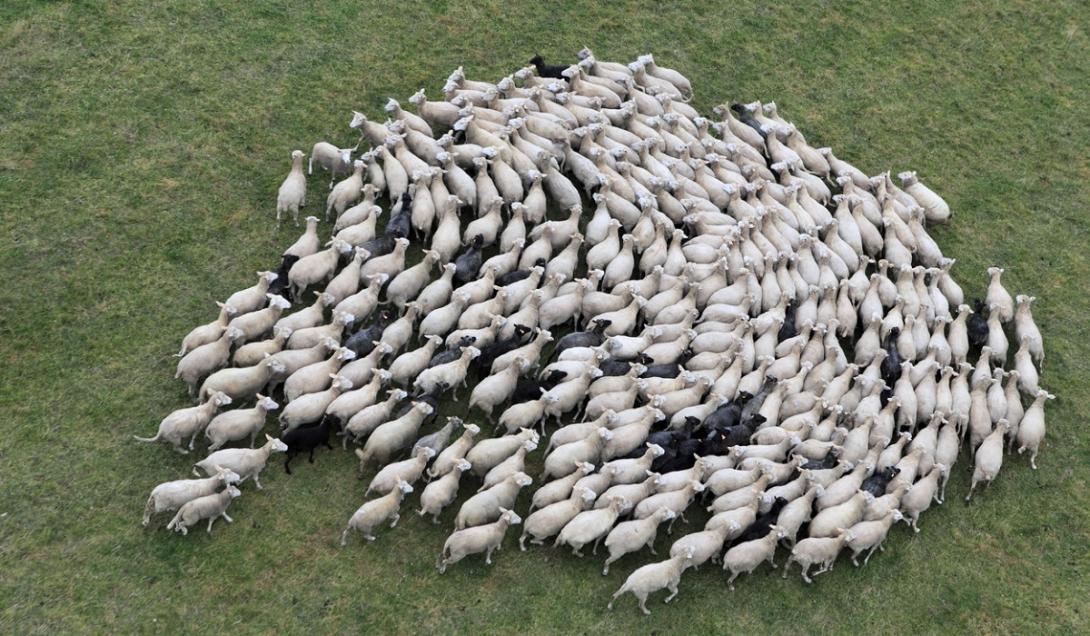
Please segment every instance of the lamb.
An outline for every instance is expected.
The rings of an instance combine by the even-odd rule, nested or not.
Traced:
[[[584,488],[572,491],[569,498],[541,507],[526,518],[523,532],[519,540],[519,546],[522,551],[526,550],[525,543],[526,537],[532,537],[531,544],[542,545],[545,539],[558,533],[577,515],[584,511],[594,501],[596,496],[594,492]]]
[[[884,551],[882,545],[892,524],[903,519],[902,514],[897,510],[891,510],[881,519],[861,522],[854,525],[846,531],[845,537],[847,546],[852,549],[852,562],[854,566],[860,567],[856,557],[864,551],[869,549],[863,563],[864,567],[876,549]]]
[[[326,360],[308,365],[292,373],[286,380],[283,386],[284,396],[287,401],[293,401],[302,396],[324,390],[330,385],[331,380],[344,363],[355,358],[355,351],[342,347],[333,352],[332,356]]]
[[[392,463],[385,466],[373,477],[365,493],[365,497],[373,493],[384,494],[395,488],[398,482],[403,481],[413,485],[421,477],[428,463],[436,454],[432,448],[422,447],[416,450],[410,459]]]
[[[264,468],[270,455],[274,452],[285,452],[289,449],[281,440],[266,435],[266,444],[257,449],[226,449],[215,451],[203,460],[194,464],[193,473],[199,476],[198,468],[204,471],[207,475],[211,475],[222,467],[233,471],[240,476],[240,483],[253,476],[256,489],[262,489],[259,479],[260,473]]]
[[[342,426],[355,415],[364,409],[374,404],[382,387],[390,381],[391,377],[388,371],[382,370],[377,370],[373,373],[371,382],[351,391],[341,394],[327,406],[325,414]]]
[[[624,555],[647,547],[653,555],[656,554],[654,547],[658,527],[664,522],[673,520],[677,514],[668,508],[660,508],[650,516],[643,519],[628,521],[619,524],[611,530],[605,540],[605,545],[609,550],[609,556],[604,564],[602,575],[608,575],[610,564],[618,560]],[[621,500],[614,498],[611,503]]]
[[[441,477],[430,482],[420,495],[421,507],[417,512],[421,517],[427,514],[433,515],[432,524],[438,524],[439,516],[444,508],[453,503],[457,496],[461,475],[466,471],[471,469],[471,464],[463,459],[459,459],[449,471]]]
[[[186,384],[189,395],[194,396],[202,381],[213,372],[226,366],[230,358],[231,345],[236,341],[245,337],[242,331],[229,325],[218,340],[196,347],[179,360],[174,378],[183,380]]]
[[[223,491],[193,499],[182,505],[173,519],[168,523],[167,528],[187,535],[189,527],[204,519],[208,519],[207,532],[210,534],[214,521],[221,516],[228,522],[233,522],[232,518],[226,514],[226,510],[234,498],[240,496],[241,492],[234,485],[228,485]]]
[[[257,401],[254,407],[247,409],[238,409],[222,413],[213,418],[205,429],[205,435],[209,442],[208,450],[213,451],[218,449],[228,442],[242,440],[249,436],[252,449],[257,435],[264,427],[267,413],[276,409],[280,406],[269,397],[257,394]]]
[[[221,485],[226,486],[231,486],[239,483],[240,479],[239,475],[228,469],[219,468],[211,477],[200,479],[192,479],[178,480],[162,483],[155,487],[150,494],[145,507],[142,523],[144,527],[148,526],[152,515],[167,511],[176,510],[189,501],[215,493]]]
[[[582,557],[580,549],[587,544],[593,542],[592,554],[596,554],[596,549],[599,541],[606,536],[620,515],[621,511],[628,503],[622,498],[616,498],[611,501],[609,506],[605,508],[597,508],[581,512],[562,528],[554,543],[554,547],[563,544],[572,546],[572,552],[575,556]]]
[[[667,560],[642,566],[633,572],[613,595],[606,609],[613,610],[613,601],[626,592],[631,592],[637,599],[641,610],[646,616],[651,613],[646,607],[645,602],[650,593],[666,588],[670,591],[670,595],[665,599],[666,604],[678,595],[678,584],[683,573],[692,563],[693,553],[690,549],[682,553]]]
[[[219,340],[227,326],[229,319],[239,313],[234,308],[217,301],[216,305],[220,308],[220,312],[214,321],[195,328],[184,337],[177,357],[181,357],[195,348]]]
[[[205,401],[198,406],[175,410],[160,422],[158,430],[154,437],[148,438],[134,437],[137,441],[146,442],[153,442],[166,441],[171,443],[175,451],[181,454],[187,454],[192,449],[196,435],[203,431],[220,407],[233,403],[231,397],[225,393],[219,391],[215,391],[210,393]],[[185,437],[190,437],[188,450],[181,446]]]
[[[395,527],[400,518],[399,511],[401,503],[406,495],[414,491],[410,484],[401,481],[384,496],[364,503],[352,516],[342,534],[340,543],[341,547],[346,546],[349,532],[355,530],[359,531],[367,541],[374,541],[376,537],[372,533],[375,527],[392,518],[390,528]]]
[[[287,369],[286,365],[272,356],[266,355],[260,363],[252,367],[222,369],[212,374],[204,381],[198,394],[200,399],[207,400],[209,396],[217,392],[224,393],[234,401],[242,401],[253,396],[271,381],[273,376],[286,373]]]
[[[501,516],[503,509],[512,508],[521,489],[531,484],[532,480],[527,474],[519,472],[513,475],[496,486],[472,496],[463,503],[455,519],[455,527],[459,530],[472,526],[477,526],[491,522]]]
[[[820,567],[814,576],[831,570],[840,551],[847,542],[847,531],[843,531],[832,537],[810,537],[798,541],[793,548],[790,556],[784,566],[782,578],[786,578],[791,563],[799,563],[803,580],[808,584],[812,583],[812,579],[808,576],[809,568],[818,563]]]
[[[232,356],[232,364],[237,367],[248,367],[258,365],[266,354],[273,355],[282,351],[293,330],[289,327],[273,326],[273,338],[267,340],[248,343],[237,348]]]
[[[637,505],[633,515],[636,519],[645,518],[661,507],[667,507],[678,512],[679,518],[685,522],[684,511],[691,503],[697,494],[704,491],[704,485],[698,481],[694,480],[681,489],[665,492],[660,492],[645,499]],[[671,522],[671,527],[667,529],[669,534],[674,522]]]
[[[447,567],[463,559],[468,555],[486,552],[486,564],[491,565],[491,555],[493,551],[499,550],[508,526],[521,524],[521,519],[514,511],[501,507],[499,519],[492,523],[459,530],[451,534],[444,544],[437,566],[440,574],[445,573]]]
[[[282,214],[290,212],[294,222],[298,226],[298,218],[299,208],[305,206],[306,188],[306,180],[302,168],[303,152],[295,149],[291,154],[292,166],[288,175],[278,189],[276,209],[276,215],[277,227],[279,227]]]
[[[482,480],[482,485],[477,492],[482,491],[495,485],[501,482],[508,477],[516,473],[525,471],[525,458],[527,454],[537,449],[537,443],[531,439],[524,442],[522,446],[512,455],[501,462],[489,470]]]
[[[288,257],[295,257],[291,264],[300,259],[318,252],[321,246],[321,241],[318,236],[317,230],[319,221],[319,217],[309,216],[305,218],[306,224],[304,232],[297,238],[295,242],[282,253],[282,268]]]

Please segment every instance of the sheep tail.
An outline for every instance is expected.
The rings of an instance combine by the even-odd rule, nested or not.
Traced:
[[[176,530],[179,526],[182,513],[180,509],[179,511],[166,526],[167,530]]]
[[[158,432],[154,437],[150,437],[146,438],[133,435],[134,439],[141,442],[155,442],[160,441],[161,437]]]

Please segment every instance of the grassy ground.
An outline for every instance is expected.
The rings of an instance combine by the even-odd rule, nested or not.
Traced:
[[[0,273],[0,421],[0,632],[127,631],[401,630],[566,632],[602,630],[816,632],[1089,631],[1090,527],[1087,340],[1090,143],[1090,8],[1077,2],[913,2],[891,11],[827,1],[795,9],[774,2],[664,3],[649,8],[580,2],[543,3],[247,3],[231,9],[204,2],[16,3],[0,5]],[[138,525],[144,499],[154,483],[186,475],[191,459],[131,441],[187,400],[169,358],[183,333],[214,316],[213,301],[250,282],[297,233],[272,230],[273,201],[291,151],[323,138],[346,143],[350,108],[376,113],[387,94],[405,98],[421,85],[435,93],[451,68],[463,63],[471,76],[496,79],[538,52],[555,61],[587,44],[603,59],[630,59],[646,50],[693,78],[701,111],[727,99],[774,99],[810,138],[870,171],[913,168],[952,204],[956,223],[936,232],[969,293],[981,294],[988,264],[1004,264],[1009,289],[1033,295],[1048,354],[1044,383],[1061,398],[1049,406],[1049,438],[1036,473],[1016,460],[970,508],[959,502],[968,485],[962,458],[946,505],[926,515],[918,538],[899,527],[876,562],[861,572],[844,563],[811,588],[763,568],[731,595],[717,569],[685,574],[678,604],[652,603],[653,617],[640,617],[630,596],[612,614],[604,611],[609,595],[646,555],[622,560],[608,578],[599,574],[600,563],[544,548],[520,555],[510,539],[491,570],[475,559],[437,577],[433,563],[447,529],[411,517],[371,546],[336,547],[336,537],[363,494],[348,453],[326,454],[288,478],[273,465],[260,495],[250,490],[230,509],[237,522],[183,538]]]

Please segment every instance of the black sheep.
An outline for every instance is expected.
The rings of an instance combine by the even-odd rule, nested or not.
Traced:
[[[477,339],[473,336],[463,336],[455,346],[447,348],[435,354],[429,362],[427,368],[451,362],[461,356],[463,347],[472,346]]]
[[[724,429],[734,426],[740,423],[742,410],[752,397],[749,393],[743,391],[738,393],[737,397],[733,400],[719,406],[705,418],[702,424],[702,430],[709,432]]]
[[[428,404],[433,408],[432,413],[424,419],[422,426],[433,420],[438,414],[441,396],[451,387],[444,383],[439,383],[431,393],[421,393],[407,396],[398,406],[395,410],[394,414],[394,418],[399,418],[408,412],[412,407],[415,402],[423,402]]]
[[[649,378],[653,377],[662,378],[676,378],[681,372],[680,364],[674,363],[667,363],[665,364],[659,364],[647,365],[646,370],[639,376],[642,378]]]
[[[971,346],[978,349],[987,343],[989,332],[987,321],[987,308],[983,301],[977,299],[974,304],[974,309],[972,314],[968,317],[967,324],[967,332],[969,341]]]
[[[818,460],[810,459],[799,468],[813,470],[820,470],[834,468],[839,462],[839,454],[834,450],[830,450],[822,459]]]
[[[287,447],[284,467],[287,474],[291,474],[290,463],[295,456],[305,452],[309,452],[308,463],[314,463],[314,451],[318,446],[323,445],[329,449],[333,450],[329,442],[329,436],[332,428],[329,417],[325,417],[315,426],[301,427],[288,431],[281,436],[281,440]]]
[[[545,77],[561,79],[566,79],[562,73],[569,67],[562,65],[552,65],[546,64],[542,56],[538,53],[528,62],[535,67],[537,74],[541,77]]]
[[[290,301],[294,302],[291,292],[291,287],[288,278],[288,274],[292,266],[299,260],[298,256],[287,254],[283,254],[280,265],[275,273],[277,277],[269,286],[268,293],[281,296]]]
[[[470,282],[476,279],[480,268],[482,264],[482,256],[481,252],[483,244],[483,237],[478,235],[473,238],[472,243],[455,258],[455,264],[456,268],[454,276],[455,282],[460,285]]]
[[[762,129],[761,123],[740,103],[735,103],[730,106],[730,109],[737,115],[737,119],[743,123],[753,128],[765,138],[766,134]]]
[[[375,343],[380,339],[383,332],[393,318],[392,314],[385,310],[381,310],[378,314],[372,324],[365,328],[361,329],[349,337],[343,346],[352,350],[358,359],[367,356],[375,347]]]
[[[520,269],[498,276],[495,280],[495,285],[501,287],[514,283],[529,277],[532,273],[530,269]],[[545,267],[547,263],[544,259],[538,259],[533,266]]]
[[[649,359],[641,353],[634,362],[630,362],[611,359],[603,360],[599,365],[599,370],[603,372],[603,377],[612,376],[619,376],[626,375],[631,369],[633,363],[645,364]]]
[[[382,235],[359,245],[359,248],[365,250],[370,254],[369,258],[374,258],[388,254],[393,251],[395,244],[396,236],[392,235]]]
[[[565,349],[580,347],[593,347],[601,345],[605,340],[604,332],[610,325],[612,321],[604,320],[595,322],[593,327],[589,331],[575,332],[563,336],[557,343],[554,350],[554,355],[559,356]]]
[[[886,358],[881,362],[880,370],[882,378],[886,385],[892,387],[901,373],[901,366],[902,360],[897,350],[896,343],[900,333],[899,328],[892,328],[881,345],[886,352]]]
[[[528,326],[515,324],[514,329],[514,334],[511,338],[494,342],[480,348],[481,354],[472,363],[475,370],[483,377],[490,373],[492,365],[497,358],[525,344],[525,337],[532,331]],[[529,361],[533,364],[538,361]]]
[[[544,378],[538,379],[534,377],[520,376],[517,382],[514,392],[509,401],[514,404],[536,400],[540,398],[543,390],[547,391],[553,388],[563,380],[566,374],[558,370],[552,372]]]
[[[863,491],[871,493],[875,497],[880,497],[886,494],[886,490],[889,483],[901,470],[895,467],[889,467],[882,471],[877,471],[872,475],[864,480],[861,487]]]
[[[779,342],[795,337],[798,333],[795,323],[796,309],[796,304],[792,302],[785,308],[785,319],[779,330],[777,337]]]
[[[788,500],[782,497],[776,497],[771,507],[767,512],[759,514],[751,525],[734,541],[734,545],[761,538],[767,536],[770,531],[771,527],[775,522],[784,506],[788,503]]]

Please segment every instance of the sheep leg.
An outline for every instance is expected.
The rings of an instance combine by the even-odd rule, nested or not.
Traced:
[[[349,533],[351,529],[351,526],[349,526],[342,532],[340,545],[343,549],[347,544],[347,540]]]
[[[741,573],[736,571],[732,572],[732,576],[728,580],[728,586],[731,591],[734,591],[735,589],[733,582]]]
[[[308,463],[313,463],[314,461],[314,448],[311,448],[309,454],[308,459]]]
[[[856,551],[854,549],[851,558],[854,567],[860,567],[860,566],[857,560],[858,555],[862,552],[862,550]],[[873,551],[873,547],[872,549],[871,551]]]
[[[259,478],[259,472],[253,475],[255,485],[258,490],[263,490],[263,488],[260,483]],[[246,480],[244,476],[243,481]]]
[[[390,528],[395,528],[400,519],[400,515],[396,512],[393,516],[393,519],[390,525]]]
[[[179,444],[173,444],[173,450],[180,454],[186,455],[190,452],[184,448]],[[192,449],[192,446],[189,448]]]
[[[519,543],[520,551],[526,552],[525,541],[527,535],[528,534],[524,533],[520,536],[519,541]]]
[[[597,553],[596,551],[598,546],[601,539],[600,535],[594,542],[592,545],[592,555],[596,555]]]
[[[332,450],[333,450],[333,448],[330,444],[327,438],[324,442],[323,440],[323,444],[327,449]]]
[[[233,523],[233,518],[232,518],[225,512],[221,513],[221,515],[228,523]]]
[[[812,564],[802,564],[802,577],[804,581],[808,584],[812,584],[812,579],[808,575],[808,571],[811,565]]]
[[[638,600],[641,611],[646,615],[650,615],[651,613],[646,607],[645,603],[646,603],[647,594],[645,593],[642,594],[634,592]]]
[[[490,547],[486,552],[486,557],[485,561],[486,565],[492,565],[491,557],[493,550],[494,552],[495,547]]]
[[[864,559],[863,565],[866,566],[869,560],[870,556],[874,553],[876,549],[881,548],[881,544],[879,543],[871,548]]]
[[[574,555],[581,558],[584,556],[583,555],[580,551],[582,544],[573,544],[573,548],[572,551],[573,555]]]
[[[290,464],[294,456],[294,453],[289,453],[286,458],[284,466],[286,474],[291,475],[292,473],[290,469]]]
[[[782,578],[786,579],[788,575],[788,571],[792,562],[793,562],[791,557],[788,557],[787,561],[785,562],[783,571],[782,572]]]
[[[676,582],[667,587],[671,593],[664,599],[664,603],[668,603],[672,600],[678,595],[679,591]]]
[[[214,522],[218,517],[215,516],[210,518],[208,524],[207,529],[207,531],[210,535]]]
[[[603,567],[602,575],[604,576],[608,575],[609,569],[609,565],[620,557],[618,556],[614,556],[612,553],[607,559],[604,564],[604,569]]]

